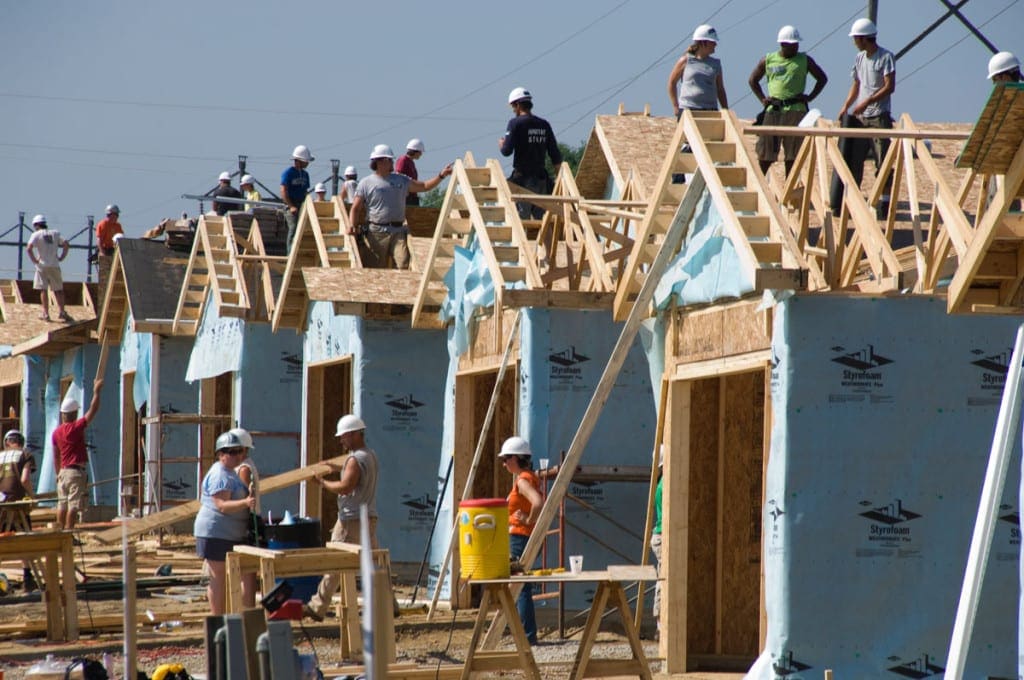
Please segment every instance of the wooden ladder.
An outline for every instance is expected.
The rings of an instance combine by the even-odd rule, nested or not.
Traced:
[[[231,316],[244,317],[249,306],[248,295],[242,275],[233,233],[227,220],[220,216],[204,215],[200,219],[176,312],[172,329],[174,333],[196,333],[207,299],[212,300],[221,316]]]
[[[614,307],[614,318],[620,321],[625,318],[642,285],[647,270],[659,251],[668,227],[687,190],[687,184],[680,182],[683,175],[701,169],[709,193],[722,220],[724,234],[729,238],[745,271],[756,290],[775,288],[790,289],[804,287],[806,276],[795,238],[763,176],[756,167],[756,162],[744,144],[740,126],[732,111],[684,111],[672,139],[623,274],[619,280]]]
[[[302,272],[303,267],[342,268],[363,268],[355,236],[348,233],[350,221],[347,210],[340,198],[336,196],[329,201],[315,201],[308,196],[301,212],[291,251],[289,254],[272,320],[272,327],[275,332],[282,327],[300,330],[304,325],[309,303],[309,298]]]

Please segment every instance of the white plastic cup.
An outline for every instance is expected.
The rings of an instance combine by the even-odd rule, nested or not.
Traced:
[[[579,574],[582,572],[583,562],[583,555],[572,555],[569,557],[570,563],[570,570],[572,574]]]
[[[546,458],[540,458],[539,461],[540,469],[543,470],[547,470],[550,461]]]

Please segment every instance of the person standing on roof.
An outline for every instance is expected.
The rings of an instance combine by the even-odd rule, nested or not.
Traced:
[[[1006,51],[1002,51],[992,56],[988,63],[988,78],[994,83],[1015,83],[1022,82],[1021,64],[1019,60],[1012,52]]]
[[[350,222],[353,234],[361,227],[365,238],[360,240],[360,254],[364,267],[381,268],[392,266],[399,269],[409,269],[410,255],[407,242],[408,228],[404,223],[406,198],[409,191],[426,192],[436,187],[452,173],[452,165],[448,164],[434,177],[426,181],[414,180],[405,175],[394,172],[394,155],[389,145],[377,144],[370,153],[370,167],[373,172],[358,183],[350,210]]]
[[[367,446],[365,437],[366,425],[362,419],[352,414],[346,414],[337,421],[336,436],[343,451],[349,455],[338,470],[341,474],[338,481],[325,479],[325,473],[312,479],[329,491],[338,495],[338,515],[331,534],[331,542],[360,543],[361,537],[360,506],[366,505],[369,525],[368,530],[371,548],[378,549],[376,529],[378,518],[376,500],[379,466],[377,454]],[[324,575],[315,594],[304,608],[304,615],[321,622],[340,583],[340,577],[336,571]]]
[[[60,263],[68,255],[69,245],[59,232],[48,228],[46,217],[39,213],[33,219],[32,223],[34,231],[27,243],[27,253],[35,268],[33,288],[40,291],[41,314],[39,318],[46,321],[50,321],[48,290],[52,291],[58,306],[58,318],[63,321],[71,320],[65,310],[64,294]]]
[[[723,81],[721,61],[711,55],[716,51],[718,40],[717,32],[714,27],[705,24],[697,27],[692,35],[692,42],[686,52],[676,63],[672,69],[668,81],[668,93],[672,106],[674,116],[678,119],[684,109],[700,111],[710,111],[729,108]]]
[[[294,238],[301,208],[305,200],[311,184],[309,175],[306,169],[314,159],[306,145],[299,145],[294,148],[292,156],[293,164],[282,173],[281,180],[281,196],[285,204],[285,219],[288,226],[287,248],[290,252]]]
[[[513,436],[504,442],[498,455],[501,462],[513,477],[512,487],[508,496],[510,547],[510,558],[515,561],[522,557],[543,505],[539,478],[532,468],[532,451],[529,443],[523,437]],[[538,644],[537,629],[531,584],[526,583],[520,592],[516,604],[527,638],[531,645]],[[529,565],[522,565],[524,569],[529,569]]]
[[[407,144],[406,153],[399,157],[396,163],[395,172],[408,176],[411,180],[418,180],[418,172],[416,166],[415,161],[422,157],[425,150],[423,142],[417,138],[412,138]],[[420,206],[420,201],[418,193],[411,191],[406,195],[406,205]]]
[[[513,155],[513,169],[508,179],[523,188],[538,194],[550,194],[554,185],[545,167],[545,154],[556,168],[562,163],[562,155],[552,128],[548,121],[533,114],[532,94],[523,87],[516,87],[509,93],[508,102],[515,115],[508,121],[505,134],[498,141],[499,150],[503,156]],[[527,202],[518,202],[517,210],[521,219],[542,219],[545,210]]]
[[[351,205],[354,199],[357,186],[357,171],[355,166],[349,165],[344,169],[344,181],[341,190],[340,195],[343,201],[347,205]]]
[[[86,427],[93,421],[100,408],[103,380],[97,377],[93,384],[93,392],[89,408],[82,418],[78,418],[80,406],[77,400],[69,397],[64,399],[60,407],[60,423],[51,435],[54,454],[54,464],[57,480],[57,500],[56,521],[57,527],[72,531],[80,514],[88,505],[87,480],[88,453],[85,436]]]
[[[313,192],[315,196],[314,200],[322,202],[327,200],[326,193],[327,192],[325,184],[321,183],[317,183],[314,188]]]
[[[211,194],[213,198],[212,208],[214,213],[219,216],[225,216],[229,211],[242,209],[240,204],[227,202],[217,202],[218,197],[238,199],[243,199],[242,194],[235,188],[231,184],[231,174],[225,171],[219,174],[218,185]]]
[[[800,35],[795,27],[788,25],[781,28],[778,34],[779,50],[769,53],[759,61],[748,80],[751,90],[765,108],[763,124],[771,126],[797,126],[808,112],[808,104],[821,93],[827,82],[827,76],[817,63],[807,54],[799,51]],[[780,146],[784,149],[784,160],[787,177],[792,168],[803,139],[796,136],[783,137],[759,135],[755,144],[761,171],[766,174],[771,165],[777,158]],[[810,94],[805,94],[808,73],[815,79],[815,84]],[[760,81],[767,76],[768,95],[763,92]]]
[[[241,192],[243,197],[246,201],[257,202],[262,200],[260,193],[254,186],[254,178],[251,174],[246,174],[241,177],[240,184]],[[245,211],[251,211],[255,206],[251,203],[246,203],[244,207]]]
[[[870,19],[862,18],[854,21],[849,34],[858,50],[852,71],[852,84],[838,116],[843,127],[861,127],[883,129],[890,129],[894,126],[891,114],[891,97],[896,85],[895,58],[891,52],[877,44],[877,28]],[[890,139],[877,137],[868,140],[847,138],[843,140],[842,150],[852,175],[859,185],[862,179],[864,162],[869,155],[874,157],[876,171],[880,169],[890,144]],[[890,174],[876,209],[876,216],[883,220],[889,212],[891,181]],[[842,186],[834,178],[831,199],[833,215],[841,214]]]
[[[109,258],[114,255],[115,247],[114,237],[119,234],[124,234],[123,228],[119,221],[120,210],[116,204],[111,204],[106,207],[105,212],[105,218],[98,223],[95,230],[99,251],[99,256]]]

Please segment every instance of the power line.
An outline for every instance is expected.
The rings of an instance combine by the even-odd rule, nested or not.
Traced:
[[[933,63],[941,57],[946,55],[953,48],[974,35],[969,30],[961,38],[945,48],[922,64],[899,79],[904,82],[912,76]],[[993,21],[1019,2],[1019,0],[1011,0],[1010,4],[1005,7],[979,26],[984,27]]]

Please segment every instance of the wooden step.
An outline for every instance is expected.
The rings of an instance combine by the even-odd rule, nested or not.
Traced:
[[[500,262],[519,262],[519,248],[514,246],[495,246],[493,248],[496,258]]]
[[[1005,250],[1001,246],[1000,249],[987,252],[982,261],[975,276],[975,280],[982,281],[997,281],[1014,280],[1017,275],[1018,252],[1014,249]]]
[[[490,169],[485,167],[479,168],[464,168],[470,183],[472,186],[483,185],[489,185],[491,177]]]
[[[318,218],[330,217],[334,215],[335,205],[332,201],[314,201],[313,202],[315,213]]]
[[[336,233],[339,231],[340,221],[338,218],[330,217],[320,217],[318,221],[322,232],[326,235],[328,233]]]
[[[492,242],[508,242],[512,240],[512,228],[508,226],[487,226],[486,228],[488,235]]]
[[[495,203],[498,199],[498,192],[497,187],[491,186],[481,186],[473,188],[473,195],[479,203]]]
[[[504,224],[507,220],[506,206],[481,206],[479,208],[483,221],[489,223],[493,223]]]
[[[736,159],[736,151],[735,144],[731,142],[707,142],[706,147],[713,161],[717,163],[735,163]]]
[[[719,142],[724,141],[725,131],[725,123],[719,116],[713,118],[695,117],[695,123],[705,143],[710,142]]]
[[[526,268],[519,266],[501,266],[500,269],[502,276],[505,282],[509,282],[524,281],[526,277]]]
[[[716,168],[721,184],[726,187],[747,187],[747,181],[746,168],[739,166],[722,166]]]
[[[228,304],[235,305],[239,303],[240,297],[238,293],[234,291],[228,291],[222,290],[220,294],[221,299],[223,303]]]
[[[778,242],[766,241],[749,241],[750,245],[758,263],[777,263],[781,262],[782,250],[782,244]]]
[[[770,236],[770,221],[769,217],[761,215],[738,215],[737,218],[745,234],[750,238],[766,238]]]
[[[727,195],[734,210],[738,212],[757,212],[759,203],[758,194],[753,191],[741,190],[743,191],[728,191]]]

